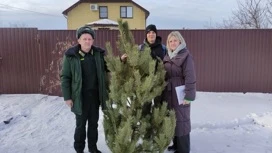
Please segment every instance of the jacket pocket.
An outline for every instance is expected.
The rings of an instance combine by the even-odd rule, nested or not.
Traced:
[[[179,105],[178,107],[174,108],[175,110],[177,122],[185,122],[190,120],[190,105]]]

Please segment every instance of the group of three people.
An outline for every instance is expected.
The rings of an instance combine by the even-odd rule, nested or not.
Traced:
[[[63,60],[63,66],[61,74],[61,86],[65,102],[75,114],[76,118],[76,127],[74,137],[74,147],[77,153],[83,153],[85,146],[85,140],[87,135],[88,148],[90,153],[102,153],[97,149],[98,132],[99,106],[105,107],[106,97],[106,88],[105,77],[107,72],[108,72],[104,58],[105,51],[102,49],[93,45],[95,34],[93,30],[87,26],[83,26],[77,30],[76,35],[79,44],[68,49],[65,53]],[[193,58],[186,46],[185,41],[180,32],[176,31],[171,32],[167,37],[166,46],[162,45],[161,37],[157,35],[157,29],[155,25],[151,24],[146,27],[146,37],[143,44],[139,46],[139,50],[143,51],[145,47],[149,47],[151,51],[150,54],[154,60],[162,60],[166,71],[166,79],[167,85],[163,94],[164,99],[168,104],[168,108],[173,109],[176,115],[176,122],[175,135],[173,139],[173,145],[168,147],[168,150],[172,150],[176,153],[190,153],[190,133],[191,129],[190,114],[190,103],[195,99],[196,89],[196,79]],[[180,103],[178,100],[175,88],[182,85],[186,86],[184,90],[185,94],[184,100]],[[121,61],[126,61],[128,56],[125,54],[121,56]],[[87,134],[86,133],[86,124],[88,120]]]

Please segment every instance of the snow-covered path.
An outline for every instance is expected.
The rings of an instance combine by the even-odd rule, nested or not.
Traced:
[[[196,101],[192,102],[192,121],[191,144],[191,153],[272,153],[272,94],[250,93],[245,94],[241,93],[220,93],[198,92]],[[73,114],[64,103],[62,97],[51,96],[36,94],[29,94],[25,95],[19,94],[11,95],[0,95],[0,153],[73,153],[73,137],[75,125],[75,119]],[[106,145],[102,123],[103,117],[101,111],[99,123],[99,134],[98,147],[104,153],[111,153]],[[2,121],[10,121],[8,125]],[[171,153],[166,150],[165,153]]]

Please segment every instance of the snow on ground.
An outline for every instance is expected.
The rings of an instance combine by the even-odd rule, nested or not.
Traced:
[[[196,101],[192,102],[191,113],[192,126],[191,139],[191,153],[272,153],[272,94],[252,93],[222,93],[198,92]],[[0,153],[74,153],[73,146],[73,137],[75,125],[75,119],[74,115],[64,103],[62,97],[42,95],[40,94],[5,94],[0,96]],[[105,142],[105,138],[102,123],[103,119],[102,112],[100,112],[99,127],[99,134],[98,147],[104,153],[111,153]],[[6,121],[10,123],[5,125],[4,121]],[[87,152],[87,146],[84,151]],[[168,150],[164,153],[170,153]]]

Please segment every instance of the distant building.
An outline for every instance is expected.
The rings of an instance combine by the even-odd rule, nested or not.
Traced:
[[[128,22],[130,29],[145,29],[146,25],[146,20],[149,15],[149,11],[144,8],[131,0],[80,0],[65,10],[62,14],[66,16],[67,22],[67,29],[76,29],[81,26],[86,25],[90,25],[96,29],[104,28],[109,29],[116,29],[118,24],[116,20],[121,19]]]

